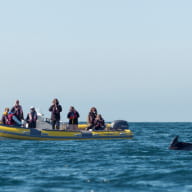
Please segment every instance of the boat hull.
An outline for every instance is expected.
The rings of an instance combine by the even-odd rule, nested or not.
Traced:
[[[30,140],[84,140],[103,139],[129,139],[133,137],[133,133],[129,130],[117,131],[80,131],[82,130],[76,131],[54,130],[43,130],[31,128],[14,127],[10,126],[0,125],[0,137],[11,138],[11,139]]]

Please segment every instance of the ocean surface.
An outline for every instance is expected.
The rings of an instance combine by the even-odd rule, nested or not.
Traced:
[[[179,135],[181,141],[192,142],[192,123],[130,123],[130,128],[134,134],[133,139],[125,140],[105,140],[71,141],[29,141],[2,139],[0,141],[0,192],[71,192],[75,191],[82,192],[101,192],[105,191],[112,192],[151,192],[187,192],[192,191],[192,151],[179,151],[169,150],[168,147],[174,136]]]

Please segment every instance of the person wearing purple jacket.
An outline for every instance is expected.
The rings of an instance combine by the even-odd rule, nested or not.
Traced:
[[[19,121],[24,120],[24,116],[22,107],[19,102],[19,100],[16,100],[16,102],[14,106],[12,107],[11,112],[14,113],[14,114]]]
[[[60,114],[62,111],[62,107],[59,103],[58,99],[54,99],[51,106],[50,106],[49,110],[51,113],[52,129],[59,129],[60,123]]]

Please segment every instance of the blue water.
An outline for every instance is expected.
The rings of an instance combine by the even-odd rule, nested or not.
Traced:
[[[121,191],[140,192],[173,192],[180,191],[185,192],[192,191],[192,151],[174,151],[167,148],[175,135],[180,135],[180,140],[188,142],[192,142],[192,123],[130,123],[130,128],[134,133],[134,138],[130,140],[100,140],[78,141],[38,141],[0,140],[0,192],[19,192],[23,191],[30,192],[67,192],[76,191],[95,192],[112,191],[116,192]]]

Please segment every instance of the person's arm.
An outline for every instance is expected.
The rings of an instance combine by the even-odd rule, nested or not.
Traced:
[[[5,123],[5,115],[2,115],[1,121],[4,125]]]
[[[53,105],[51,105],[49,109],[50,112],[54,111],[53,110]]]
[[[23,110],[21,106],[20,107],[20,117],[23,121],[24,117]]]
[[[67,115],[67,118],[70,119],[71,112],[70,114],[70,111]]]
[[[62,112],[62,106],[60,104],[58,107],[59,112]]]
[[[92,124],[93,122],[92,123],[93,120],[91,115],[89,113],[88,118],[88,123]]]
[[[105,125],[106,127],[105,122],[103,118],[103,125],[105,128]]]
[[[26,118],[26,122],[30,121],[29,120],[29,113],[28,113]]]

